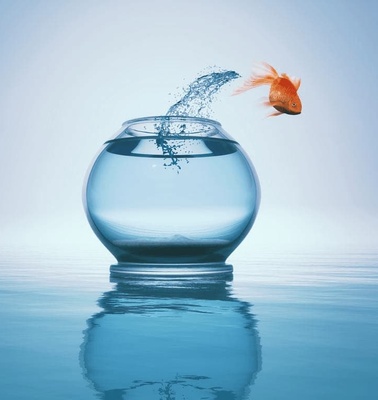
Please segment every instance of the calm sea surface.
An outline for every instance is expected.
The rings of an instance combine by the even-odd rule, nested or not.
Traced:
[[[6,400],[21,399],[36,400],[55,399],[155,400],[247,399],[368,400],[378,399],[378,253],[252,255],[247,259],[230,258],[235,270],[230,279],[191,279],[187,280],[135,279],[121,280],[108,274],[112,259],[84,252],[78,253],[55,250],[14,250],[3,248],[0,252],[0,398]]]

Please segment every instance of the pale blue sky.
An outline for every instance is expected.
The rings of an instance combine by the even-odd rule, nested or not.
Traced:
[[[262,194],[261,210],[247,243],[306,245],[337,243],[346,248],[352,243],[378,245],[378,205],[377,172],[378,135],[376,131],[377,59],[375,44],[378,34],[378,3],[373,0],[270,1],[212,0],[207,1],[89,0],[74,1],[0,0],[0,131],[2,145],[0,149],[0,238],[4,243],[38,239],[42,242],[56,240],[97,242],[86,222],[81,203],[81,189],[86,169],[102,143],[114,134],[124,120],[143,116],[163,114],[175,99],[174,95],[211,66],[236,70],[246,79],[256,62],[267,61],[278,70],[302,78],[302,85],[299,91],[303,105],[303,114],[266,119],[267,111],[259,105],[259,99],[268,94],[268,88],[260,88],[235,97],[230,96],[238,81],[224,89],[214,105],[214,116],[245,149],[253,161],[261,182]]]

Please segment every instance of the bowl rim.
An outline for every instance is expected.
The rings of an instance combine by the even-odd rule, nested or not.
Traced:
[[[217,126],[221,126],[220,122],[212,119],[200,117],[175,115],[169,116],[171,115],[160,115],[156,116],[149,116],[136,118],[128,120],[122,123],[122,126],[128,125],[130,126],[134,124],[142,122],[159,121],[170,121],[181,122],[179,121],[194,122],[212,124]]]

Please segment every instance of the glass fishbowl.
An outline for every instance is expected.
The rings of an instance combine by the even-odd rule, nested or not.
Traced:
[[[116,137],[106,142],[90,168],[84,187],[84,205],[89,222],[96,235],[118,261],[118,265],[111,266],[114,271],[132,274],[210,274],[231,271],[233,267],[225,263],[227,258],[248,234],[255,220],[260,201],[260,187],[253,165],[239,144],[224,131],[219,122],[204,118],[173,116],[157,116],[130,120],[125,122]]]

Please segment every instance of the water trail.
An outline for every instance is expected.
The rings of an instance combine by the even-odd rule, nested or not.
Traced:
[[[179,158],[177,157],[178,151],[184,144],[183,140],[181,141],[175,140],[174,145],[169,144],[168,139],[165,139],[170,133],[168,128],[163,125],[160,128],[159,134],[157,140],[156,138],[156,142],[157,148],[161,148],[163,155],[167,156],[170,160],[167,164],[167,162],[163,163],[165,167],[170,167],[174,166],[178,168],[178,170],[182,168],[179,164]]]
[[[199,77],[188,86],[183,97],[169,108],[166,114],[167,117],[174,116],[196,117],[209,118],[211,115],[211,105],[216,95],[224,85],[232,80],[240,77],[240,75],[234,71],[223,71],[221,72],[213,72]],[[177,155],[179,150],[184,146],[184,141],[175,140],[174,145],[170,145],[167,139],[171,134],[168,121],[163,123],[159,130],[159,137],[156,142],[158,148],[161,148],[163,154],[170,160],[163,166],[168,167],[174,166],[181,169]],[[179,135],[185,135],[185,124]]]
[[[225,84],[236,78],[240,77],[240,75],[234,71],[224,71],[222,72],[214,72],[200,77],[190,84],[186,90],[186,94],[177,102],[170,107],[166,114],[168,116],[185,116],[209,118],[211,115],[211,111],[210,107],[214,97]]]

